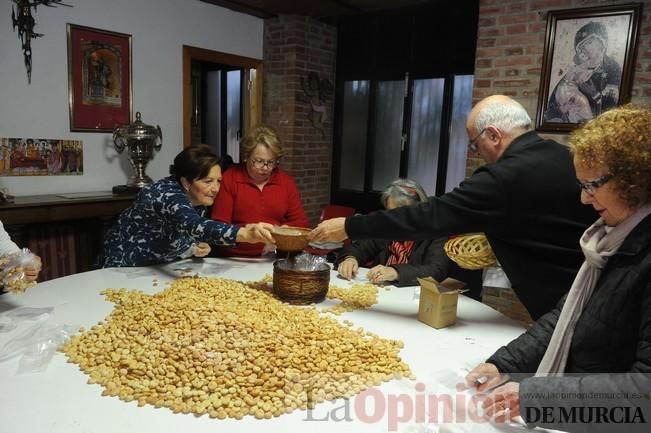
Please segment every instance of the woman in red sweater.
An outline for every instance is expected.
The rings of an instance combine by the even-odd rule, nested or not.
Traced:
[[[293,178],[285,171],[279,168],[279,161],[283,154],[282,144],[275,131],[265,125],[258,125],[241,141],[241,154],[244,161],[224,172],[221,187],[212,209],[212,219],[235,225],[244,225],[254,222],[264,222],[280,226],[284,225],[302,227],[309,227],[309,223],[302,206],[299,193]],[[233,247],[220,247],[216,249],[217,254],[224,256],[260,256],[265,244],[239,244]]]

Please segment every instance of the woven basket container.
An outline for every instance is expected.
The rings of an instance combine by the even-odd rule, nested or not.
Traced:
[[[445,244],[444,249],[449,258],[461,267],[465,269],[474,270],[481,269],[496,264],[496,258],[486,237],[483,233],[475,233],[460,236],[449,239]]]
[[[296,227],[280,227],[271,232],[276,242],[276,246],[277,250],[289,252],[294,251],[301,251],[306,248],[308,244],[307,235],[311,230],[306,228]]]
[[[314,303],[318,303],[324,300],[328,290],[330,277],[330,269],[328,265],[324,270],[310,271],[283,268],[285,267],[280,266],[288,261],[285,259],[274,261],[273,270],[273,293],[280,299],[291,304],[304,305]]]

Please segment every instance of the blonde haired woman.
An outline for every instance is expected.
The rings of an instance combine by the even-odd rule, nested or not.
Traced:
[[[222,184],[211,213],[213,219],[226,223],[240,226],[255,222],[264,222],[279,226],[283,225],[303,227],[309,227],[309,222],[305,214],[297,187],[291,175],[279,167],[279,162],[284,153],[280,139],[274,130],[264,124],[253,128],[241,143],[242,163],[232,167],[223,174]],[[232,247],[223,247],[218,250],[216,254],[228,256],[259,256],[263,250],[264,244],[239,245]]]

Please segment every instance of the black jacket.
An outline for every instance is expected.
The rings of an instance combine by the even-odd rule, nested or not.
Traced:
[[[519,394],[521,411],[526,422],[563,430],[592,432],[603,431],[634,431],[638,425],[620,425],[605,423],[567,425],[557,422],[548,423],[540,422],[543,407],[567,407],[640,406],[645,408],[646,425],[640,431],[651,431],[651,285],[651,215],[642,221],[627,237],[617,253],[609,259],[575,327],[564,377],[528,377],[535,373],[549,343],[564,300],[558,306],[535,323],[531,330],[500,349],[486,361],[496,365],[501,372],[523,374],[515,379],[521,381]],[[611,398],[597,398],[600,393]],[[558,415],[557,409],[550,412]],[[637,393],[642,398],[634,398]]]
[[[417,277],[424,277],[431,276],[435,279],[440,281],[448,275],[448,270],[451,261],[445,253],[443,247],[447,238],[441,238],[434,240],[416,241],[414,247],[409,256],[407,264],[397,264],[391,265],[398,273],[398,280],[394,285],[399,286],[405,286],[418,285]],[[335,267],[347,257],[354,256],[360,266],[365,266],[370,263],[369,268],[378,264],[385,265],[390,255],[389,248],[392,241],[386,240],[364,240],[354,242],[342,249],[335,263]]]
[[[533,132],[527,132],[514,140],[497,162],[484,165],[453,191],[422,204],[347,218],[345,229],[352,240],[373,238],[405,240],[410,239],[428,239],[473,232],[484,232],[519,298],[535,320],[550,310],[568,290],[583,259],[578,243],[583,231],[599,217],[592,208],[581,204],[571,155],[567,147],[550,140],[544,140]]]

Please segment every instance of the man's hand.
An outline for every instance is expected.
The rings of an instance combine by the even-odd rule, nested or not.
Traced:
[[[356,276],[358,271],[359,265],[355,257],[347,257],[346,259],[339,263],[337,270],[339,274],[345,279],[350,280]]]
[[[345,231],[345,224],[346,218],[342,217],[322,221],[319,225],[308,234],[307,239],[312,242],[341,242],[348,237]]]

